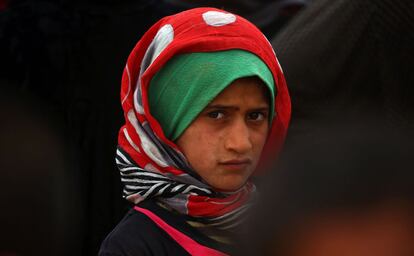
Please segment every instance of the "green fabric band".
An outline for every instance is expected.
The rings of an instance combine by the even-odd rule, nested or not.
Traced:
[[[226,51],[195,53],[177,55],[170,60],[155,74],[150,83],[149,90],[149,106],[151,114],[155,117],[160,124],[167,138],[174,141],[178,138],[198,115],[218,94],[235,80],[243,77],[258,76],[264,83],[269,90],[271,96],[270,103],[270,120],[272,120],[274,113],[274,100],[275,96],[273,75],[264,62],[257,56],[249,52],[241,50],[228,50]]]

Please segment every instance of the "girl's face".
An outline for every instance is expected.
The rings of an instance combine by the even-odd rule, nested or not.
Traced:
[[[243,186],[254,170],[259,159],[267,137],[269,128],[269,102],[266,88],[258,78],[243,78],[235,81],[219,94],[199,115],[176,141],[192,167],[207,183],[218,190],[233,191]]]

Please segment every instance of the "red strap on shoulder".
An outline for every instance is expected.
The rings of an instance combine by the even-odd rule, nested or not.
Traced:
[[[191,255],[198,256],[229,256],[226,254],[221,252],[202,245],[198,243],[186,235],[171,226],[164,221],[159,217],[150,211],[146,209],[135,206],[134,208],[135,210],[144,214],[152,220],[156,224],[168,234],[181,246]]]

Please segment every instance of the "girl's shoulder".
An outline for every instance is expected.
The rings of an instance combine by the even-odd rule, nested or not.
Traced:
[[[148,217],[144,214],[133,209],[132,208],[109,234],[102,243],[99,253],[100,256],[118,256],[147,255],[188,255],[188,253],[178,244],[163,230],[159,227]]]

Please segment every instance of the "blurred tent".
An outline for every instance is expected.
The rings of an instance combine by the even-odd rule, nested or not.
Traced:
[[[414,66],[414,2],[410,0],[395,1],[391,0],[376,1],[372,0],[355,1],[341,0],[334,1],[318,0],[311,3],[308,7],[291,21],[272,42],[285,73],[292,99],[292,108],[293,120],[290,133],[303,132],[311,125],[318,125],[322,122],[328,122],[334,118],[340,118],[346,122],[353,122],[361,113],[365,115],[369,112],[371,118],[386,120],[391,126],[408,128],[410,121],[414,116],[414,74],[411,70]]]

